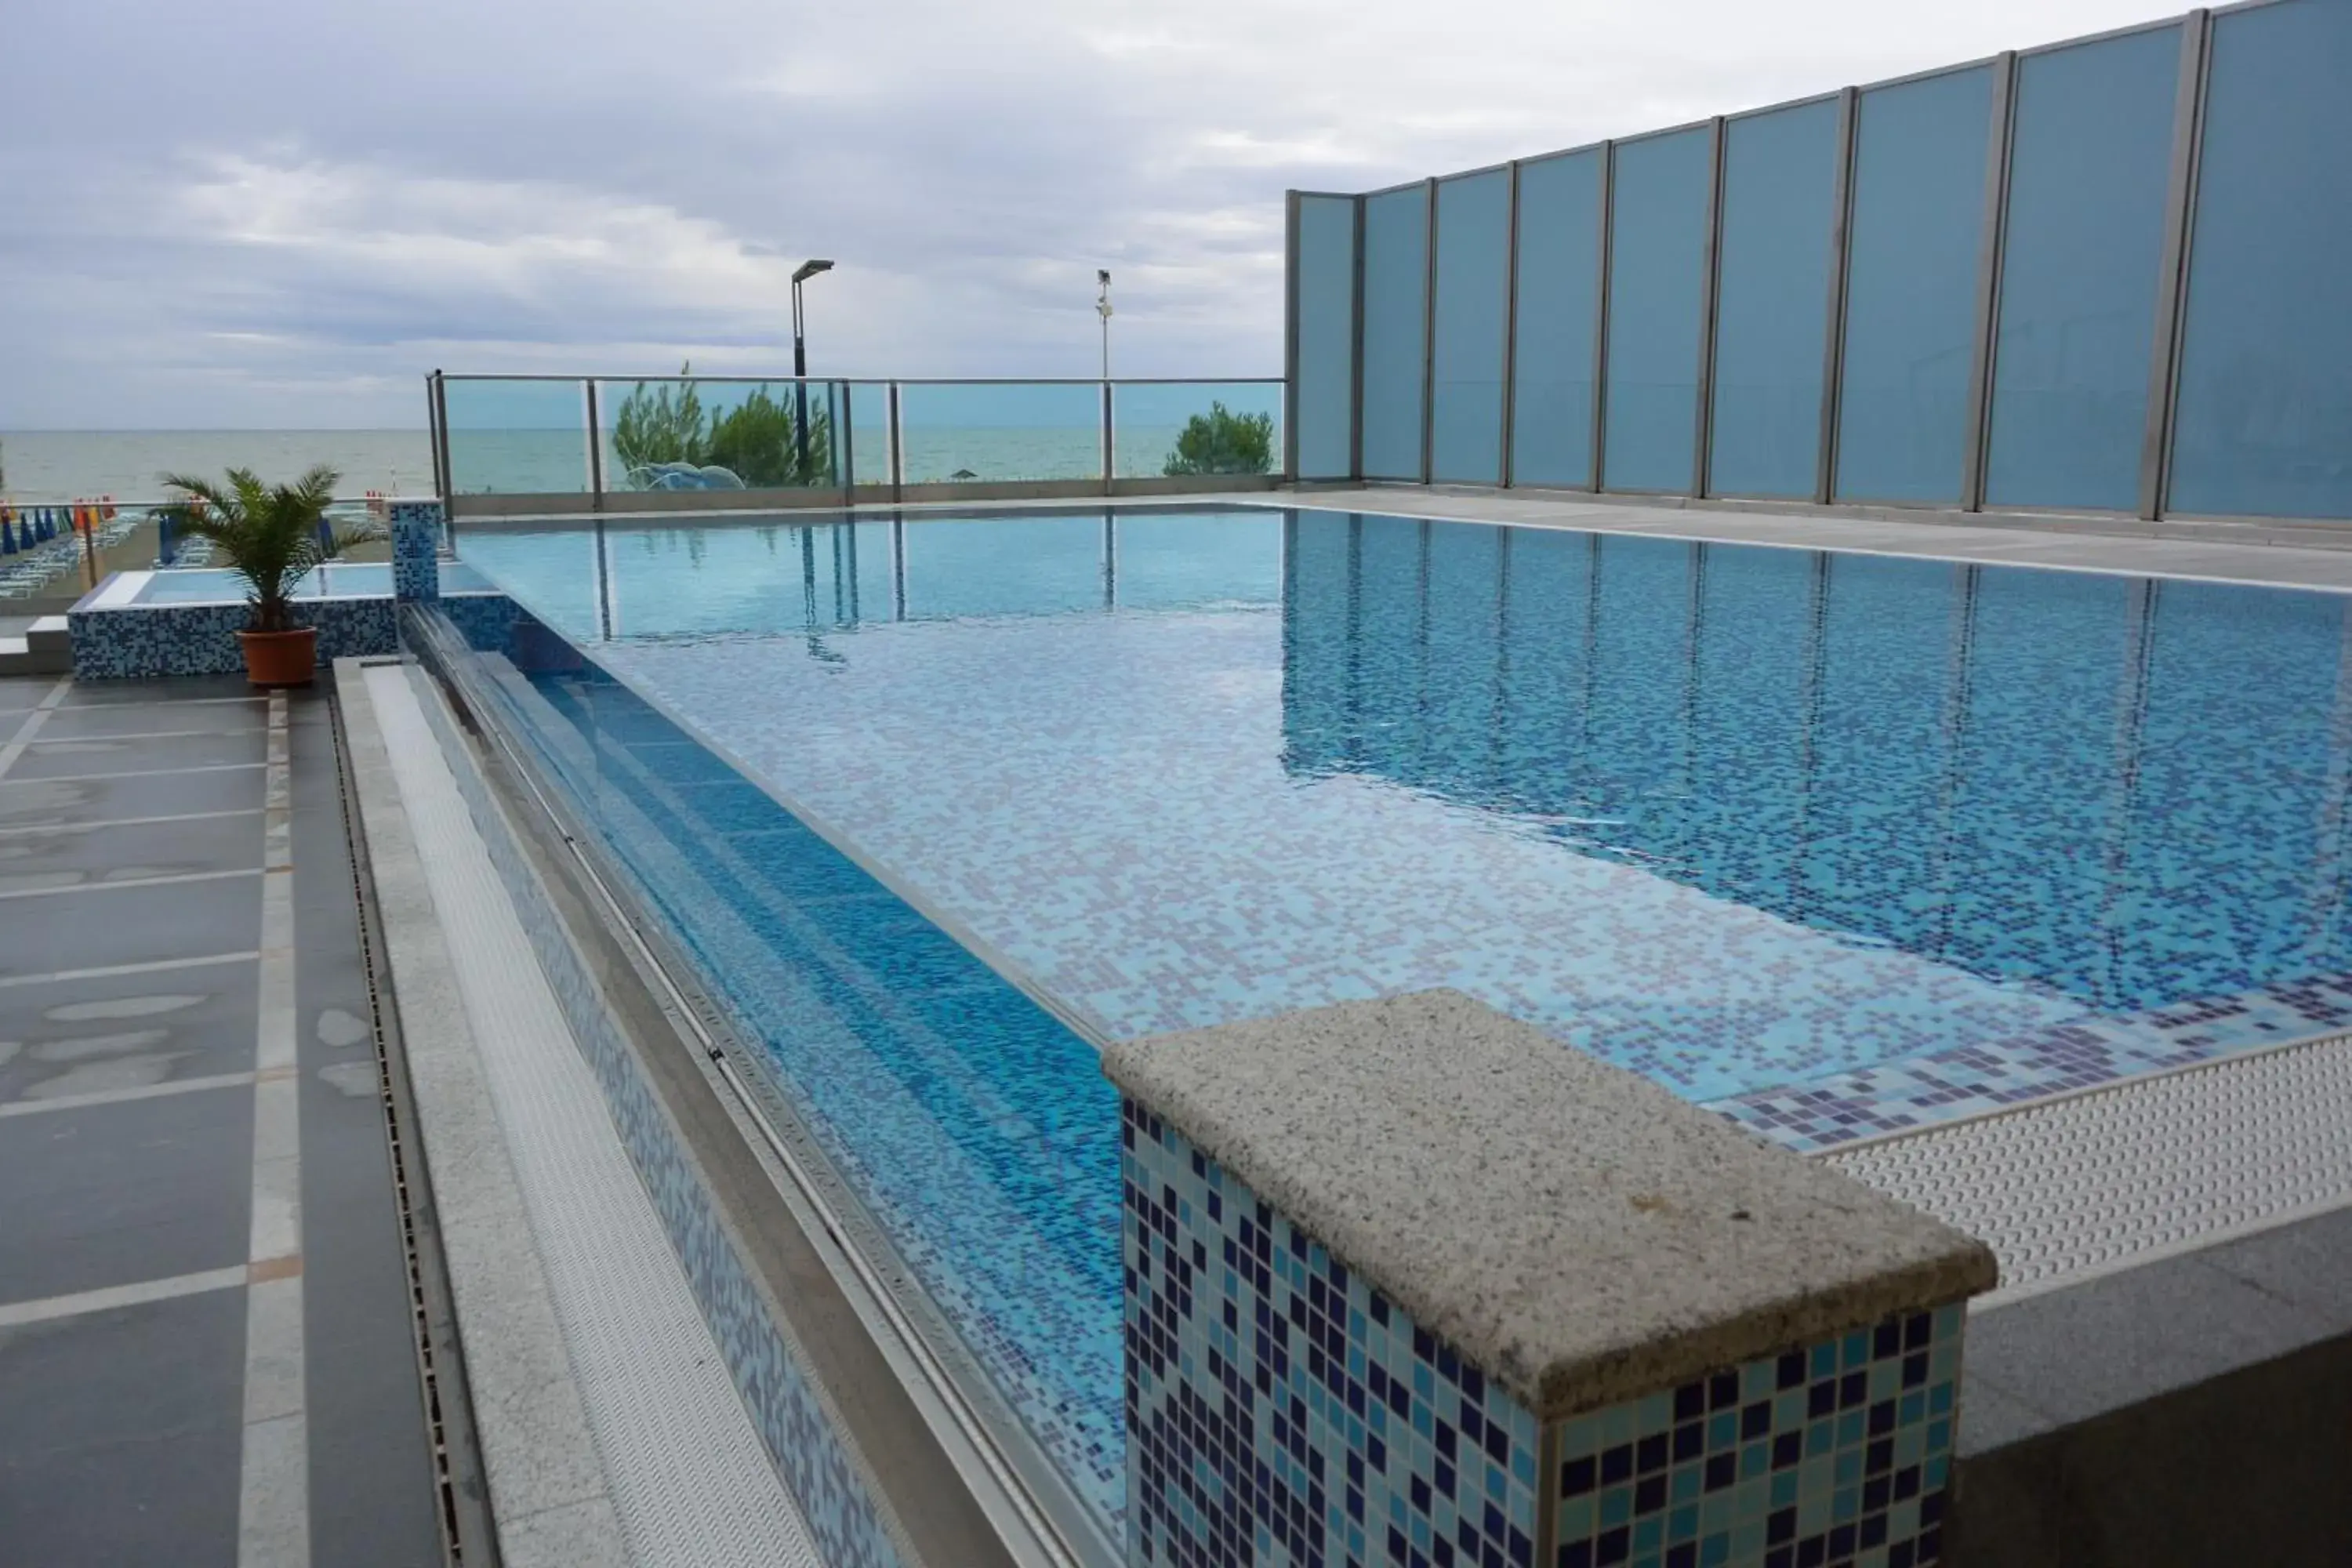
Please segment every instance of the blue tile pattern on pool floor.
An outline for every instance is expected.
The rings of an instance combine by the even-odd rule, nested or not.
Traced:
[[[1110,553],[1097,519],[782,528],[772,557],[755,530],[657,530],[612,542],[621,633],[599,643],[576,580],[522,539],[476,541],[474,562],[643,692],[1068,1009],[1112,1037],[1202,1026],[1336,1000],[1449,984],[1706,1101],[1974,1048],[2037,1056],[2071,1032],[2352,972],[2343,878],[2352,689],[2339,690],[2347,601],[2330,595],[1407,520],[1268,511],[1253,518],[1119,517]],[[1180,592],[1104,574],[1191,538],[1197,549]],[[854,532],[860,614],[830,572]],[[1019,558],[991,578],[987,539]],[[2258,1042],[2223,1029],[2210,1049]]]

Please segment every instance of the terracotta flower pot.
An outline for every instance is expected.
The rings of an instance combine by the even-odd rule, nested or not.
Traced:
[[[308,686],[313,681],[316,663],[317,627],[304,627],[280,632],[239,632],[236,634],[242,648],[249,680],[256,687]]]

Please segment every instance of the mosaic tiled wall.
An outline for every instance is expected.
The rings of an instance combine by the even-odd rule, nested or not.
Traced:
[[[1937,1563],[1954,1429],[1964,1309],[1958,1303],[1909,1314],[1540,1428],[1536,1416],[1133,1100],[1123,1108],[1130,1560],[1190,1568],[1396,1564],[1405,1568],[1923,1568]]]
[[[1274,1564],[1453,1563],[1532,1568],[1537,1559],[1539,1430],[1535,1416],[1150,1113],[1127,1100],[1122,1107],[1130,1561],[1196,1568]]]
[[[399,600],[429,601],[439,597],[438,548],[443,530],[443,508],[439,500],[396,500],[390,504],[390,523],[392,531],[394,595]]]
[[[861,1465],[837,1430],[821,1393],[741,1259],[728,1225],[712,1205],[696,1163],[646,1078],[628,1045],[476,769],[454,766],[453,773],[503,880],[509,888],[537,956],[613,1110],[615,1124],[663,1222],[705,1319],[780,1475],[801,1509],[829,1568],[898,1568],[907,1560],[867,1488]],[[436,701],[421,704],[446,752],[462,758],[465,744]]]
[[[243,669],[242,653],[234,634],[250,625],[250,609],[241,603],[134,605],[68,615],[76,676],[86,680],[234,673]],[[395,651],[397,644],[393,601],[384,598],[307,600],[295,605],[296,621],[319,627],[318,658],[322,666],[339,658],[380,656]]]

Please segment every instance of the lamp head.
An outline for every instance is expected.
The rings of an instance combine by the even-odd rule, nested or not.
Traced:
[[[811,259],[803,262],[792,276],[792,283],[799,284],[816,275],[831,269],[835,264],[831,259]]]

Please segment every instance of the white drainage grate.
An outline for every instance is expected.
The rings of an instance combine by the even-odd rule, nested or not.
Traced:
[[[601,1089],[577,1047],[419,702],[437,700],[399,668],[370,669],[366,682],[418,847],[486,1076],[630,1560],[638,1568],[815,1568],[819,1561],[806,1525],[778,1477],[728,1373],[652,1202],[620,1142]]]
[[[1828,1152],[1829,1164],[1987,1241],[2000,1260],[2000,1286],[1976,1305],[1997,1303],[2352,1202],[2352,1035],[2339,1035],[2210,1063]]]

